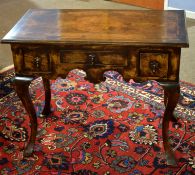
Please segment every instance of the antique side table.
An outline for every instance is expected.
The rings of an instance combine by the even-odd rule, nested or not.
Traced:
[[[29,156],[32,154],[37,132],[37,118],[35,110],[28,91],[29,85],[34,77],[42,76],[45,90],[45,106],[42,115],[48,116],[50,112],[50,103],[51,97],[49,80],[59,77],[65,77],[69,71],[76,68],[83,69],[87,74],[87,79],[94,83],[103,81],[103,73],[108,70],[115,70],[122,74],[125,80],[133,79],[137,81],[155,80],[159,82],[164,89],[164,101],[166,108],[164,114],[162,126],[162,133],[165,152],[168,164],[175,165],[176,163],[168,141],[168,133],[169,121],[175,121],[173,113],[178,101],[180,93],[179,79],[180,53],[182,47],[188,47],[188,40],[185,22],[185,15],[184,11],[154,11],[150,10],[144,11],[118,10],[48,10],[34,9],[27,12],[1,41],[3,43],[7,43],[11,44],[16,75],[15,78],[15,89],[30,117],[31,135],[27,147],[25,148],[24,155]]]

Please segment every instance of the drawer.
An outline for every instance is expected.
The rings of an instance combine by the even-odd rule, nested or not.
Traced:
[[[35,49],[31,50],[23,50],[23,61],[24,67],[23,67],[26,72],[49,72],[50,70],[50,62],[49,55],[45,50],[39,49]]]
[[[60,52],[60,59],[61,63],[81,64],[84,64],[89,66],[92,65],[98,65],[102,66],[106,65],[119,66],[126,66],[127,64],[127,55],[125,52],[119,51],[91,51],[73,50],[64,50]]]
[[[168,75],[169,57],[169,53],[157,52],[153,51],[155,52],[140,52],[139,55],[139,68],[140,76],[147,77],[155,77],[166,78]]]

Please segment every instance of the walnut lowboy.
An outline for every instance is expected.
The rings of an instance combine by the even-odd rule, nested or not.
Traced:
[[[39,10],[34,9],[27,12],[1,41],[3,43],[7,43],[11,44],[16,75],[14,83],[16,91],[30,117],[31,135],[27,146],[24,151],[24,156],[31,156],[37,132],[37,118],[35,110],[29,94],[29,86],[34,77],[42,76],[45,90],[45,105],[41,115],[46,116],[50,114],[50,102],[51,98],[50,85],[50,79],[55,79],[59,77],[65,78],[69,71],[76,68],[84,70],[87,74],[87,79],[94,83],[97,83],[104,80],[103,73],[108,70],[114,70],[122,74],[125,80],[133,79],[137,81],[157,80],[164,89],[164,97],[165,109],[162,126],[162,133],[165,152],[168,164],[172,165],[176,165],[176,161],[168,140],[168,135],[169,121],[176,121],[173,112],[177,104],[180,94],[179,78],[180,54],[182,47],[188,47],[188,39],[185,24],[185,16],[184,11],[155,11],[105,10]]]

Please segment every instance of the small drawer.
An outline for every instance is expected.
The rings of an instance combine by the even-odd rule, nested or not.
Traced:
[[[46,51],[39,49],[36,49],[32,50],[24,50],[23,52],[23,56],[24,70],[30,72],[49,72],[50,70],[50,62],[49,55]]]
[[[127,54],[119,51],[91,51],[73,50],[64,50],[60,52],[60,59],[61,63],[81,64],[89,65],[98,65],[102,66],[106,65],[119,66],[123,66],[127,65]]]
[[[139,63],[140,61],[139,68],[140,76],[147,77],[155,77],[166,78],[168,75],[168,71],[169,57],[169,53],[153,52],[140,52],[139,55]]]

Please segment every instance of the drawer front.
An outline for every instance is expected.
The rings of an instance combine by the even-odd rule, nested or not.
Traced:
[[[139,68],[140,76],[147,77],[154,77],[167,78],[168,74],[169,60],[169,53],[153,52],[140,52],[139,55],[139,63],[140,61]]]
[[[27,72],[49,72],[50,70],[50,62],[49,55],[46,51],[39,49],[35,49],[31,50],[24,50],[23,52],[23,56],[24,70]]]
[[[90,51],[72,50],[64,50],[60,52],[60,62],[63,63],[80,64],[84,64],[89,66],[92,65],[98,65],[102,66],[106,65],[119,66],[126,66],[127,64],[127,55],[125,52],[115,51]]]

